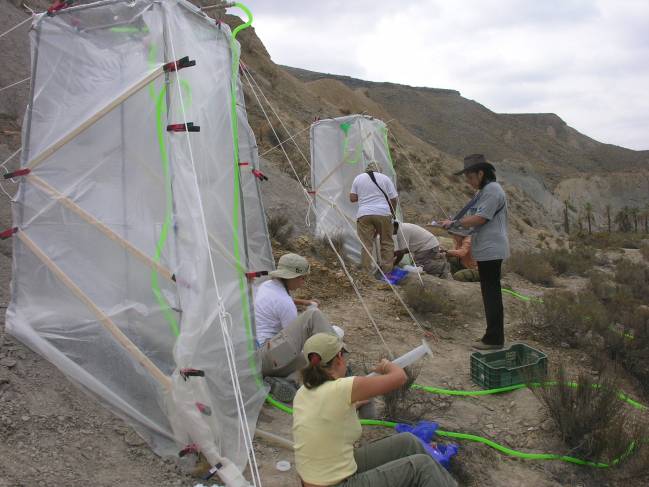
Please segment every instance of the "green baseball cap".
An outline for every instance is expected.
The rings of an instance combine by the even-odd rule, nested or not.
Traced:
[[[270,272],[269,275],[272,278],[277,278],[290,279],[305,275],[309,273],[310,266],[306,258],[293,253],[289,253],[281,256],[278,262],[276,270]]]
[[[337,334],[321,333],[313,335],[305,341],[303,348],[303,352],[308,362],[310,353],[315,353],[319,355],[322,363],[327,363],[333,359],[341,350],[350,351],[341,338]]]

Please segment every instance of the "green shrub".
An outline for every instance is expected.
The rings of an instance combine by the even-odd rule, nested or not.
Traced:
[[[547,286],[551,286],[554,281],[555,272],[552,266],[547,261],[541,253],[514,252],[506,262],[506,266],[507,270],[514,272],[518,274],[531,282]]]
[[[564,248],[559,249],[547,250],[541,254],[547,261],[558,275],[584,275],[594,266],[594,249],[587,247],[581,247],[574,252]]]

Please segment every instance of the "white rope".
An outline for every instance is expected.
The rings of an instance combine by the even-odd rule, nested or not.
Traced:
[[[325,236],[341,264],[345,273],[370,320],[377,334],[383,343],[390,356],[394,356],[384,339],[372,314],[366,304],[351,275],[348,271],[344,261],[335,248],[329,234],[324,230]],[[430,333],[419,322],[404,301],[394,286],[391,284],[374,258],[371,252],[367,252],[374,264],[379,270],[384,279],[388,284],[415,324],[426,333]],[[282,145],[281,146],[282,150],[292,170],[306,197],[309,208],[313,208],[317,219],[318,214],[310,196],[308,192],[302,183],[290,158]],[[248,78],[251,74],[244,71],[244,75],[264,115],[275,135],[276,133],[272,124],[252,84]],[[367,248],[360,242],[362,247],[367,251]],[[331,205],[340,211],[335,204]],[[345,221],[347,220],[343,214]],[[355,235],[355,231],[351,232]]]
[[[418,327],[426,334],[432,334],[430,331],[425,329],[417,319],[405,302],[396,288],[389,280],[374,257],[372,252],[370,252],[360,239],[356,236],[362,247],[368,254],[374,266],[376,266],[383,278],[407,312],[409,316]],[[271,122],[252,84],[248,78],[254,79],[251,73],[244,66],[243,73],[264,115],[276,137],[277,135]],[[308,199],[309,208],[313,208],[317,220],[318,214],[312,200],[301,181],[287,153],[284,149],[282,144],[280,144],[286,158],[296,178],[309,198]],[[355,230],[342,211],[335,203],[320,196],[323,199],[329,203],[334,209],[340,213],[346,223],[350,226],[352,235],[357,235]],[[359,292],[359,299],[360,299],[368,313],[368,315],[381,339],[384,341],[376,324],[372,315],[364,304]],[[423,287],[423,279],[417,272],[417,276]],[[263,92],[256,81],[255,84],[263,96]],[[401,232],[410,253],[410,250],[402,230]],[[354,286],[353,279],[349,275],[348,277]],[[331,245],[331,240],[328,235],[324,232],[328,239]],[[315,197],[319,196],[315,188]],[[413,263],[416,263],[413,255]]]
[[[30,17],[27,18],[20,22],[16,25],[8,30],[1,34],[0,33],[0,38],[1,38],[8,34],[19,27],[32,19],[31,15]]]
[[[24,79],[16,82],[4,87],[0,88],[0,92],[20,84],[24,82],[28,81],[32,78],[30,77],[28,77]]]
[[[259,154],[260,158],[277,148],[282,144],[292,140],[299,135],[305,131],[310,129],[311,125],[307,125],[306,127],[299,131],[295,133],[286,139],[280,142],[274,146],[267,150],[261,154]]]
[[[264,93],[261,89],[256,81],[245,65],[241,65],[244,72],[248,72],[252,80],[257,87],[260,93],[270,108],[273,113],[287,133],[290,133],[287,127],[277,113],[273,106],[268,99]],[[311,166],[310,162],[306,157],[300,147],[295,140],[291,139],[294,144],[298,150],[303,159],[309,167]],[[277,136],[276,133],[277,140],[281,140]],[[270,125],[270,119],[269,122]]]
[[[247,415],[245,409],[245,402],[243,398],[238,378],[238,373],[233,353],[234,349],[228,327],[228,314],[225,309],[224,302],[219,288],[210,244],[205,215],[192,148],[190,134],[186,130],[185,134],[189,152],[189,157],[192,168],[194,184],[196,191],[205,247],[207,250],[211,272],[219,309],[219,320],[226,352],[226,357],[236,402],[238,419],[244,438],[248,461],[251,468],[253,485],[261,485],[252,437],[248,425]],[[187,117],[181,84],[177,82],[178,91],[183,120],[188,121]],[[170,32],[169,38],[173,59],[177,59],[173,41],[173,36]]]
[[[22,148],[20,148],[17,150],[8,157],[5,161],[0,164],[0,168],[2,168],[3,172],[3,174],[7,174],[9,172],[7,168],[6,169],[6,164],[12,159],[19,153],[21,152]],[[12,197],[5,189],[1,182],[0,184],[0,190],[11,200],[13,199],[13,195]],[[15,184],[16,182],[13,178],[8,180]]]

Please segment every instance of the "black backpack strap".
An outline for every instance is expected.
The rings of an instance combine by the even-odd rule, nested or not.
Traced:
[[[389,207],[393,218],[396,218],[395,210],[392,205],[389,198],[385,192],[380,186],[376,180],[375,176],[373,171],[370,171],[366,172],[374,183],[378,188],[384,196]]]

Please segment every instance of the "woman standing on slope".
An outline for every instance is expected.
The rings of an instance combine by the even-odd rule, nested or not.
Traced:
[[[416,437],[409,433],[397,434],[355,449],[353,444],[361,437],[361,427],[356,410],[359,404],[379,395],[385,394],[402,386],[406,381],[406,375],[403,369],[391,362],[383,359],[374,371],[380,375],[368,377],[345,377],[347,367],[344,354],[348,351],[339,336],[319,332],[304,343],[304,354],[309,363],[301,372],[304,385],[298,391],[294,399],[293,434],[295,442],[295,456],[296,468],[304,487],[340,486],[345,487],[456,487],[456,483],[447,471],[425,452],[424,447]]]
[[[496,182],[496,171],[494,166],[487,162],[483,154],[473,154],[464,158],[464,169],[455,175],[464,174],[468,184],[478,192],[470,202],[451,220],[446,220],[440,223],[447,229],[457,226],[472,229],[472,256],[477,261],[487,326],[484,336],[473,345],[475,349],[488,350],[501,348],[505,345],[504,326],[504,313],[501,289],[501,269],[503,260],[509,257],[509,246],[507,230],[507,201],[505,193],[500,184]]]

